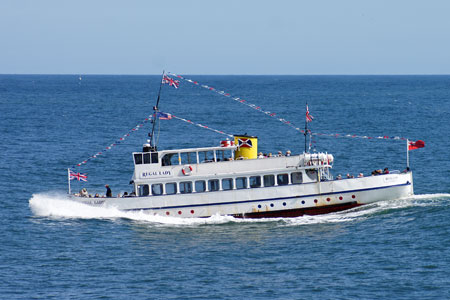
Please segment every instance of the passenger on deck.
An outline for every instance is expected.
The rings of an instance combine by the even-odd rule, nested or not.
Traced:
[[[273,157],[271,152],[270,154],[269,152],[268,156],[269,158]]]
[[[348,179],[353,178],[354,178],[354,176],[349,174],[348,172],[346,175],[346,176]]]
[[[281,157],[285,156],[284,155],[283,156],[282,151],[278,151],[278,155],[276,156]]]
[[[87,189],[86,188],[82,188],[84,189],[80,190],[79,195],[82,197],[87,197],[88,195]]]
[[[286,156],[291,156],[291,151],[289,150],[286,151]]]
[[[99,198],[100,197],[98,193],[96,193],[94,197],[97,198]]]
[[[336,178],[337,180],[341,180],[342,178],[341,174],[339,174]]]
[[[123,197],[128,197],[128,193],[126,192],[124,192]]]
[[[389,172],[388,168],[384,168],[383,174],[389,174]]]
[[[358,178],[360,178],[364,177],[363,173],[359,173]]]
[[[111,196],[112,198],[112,192],[108,184],[105,185],[106,191],[106,197],[110,198]]]
[[[260,158],[264,158],[264,156],[262,152],[259,152],[258,155],[259,160]]]

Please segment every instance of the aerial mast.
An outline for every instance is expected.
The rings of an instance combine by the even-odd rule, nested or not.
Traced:
[[[154,112],[152,120],[151,119],[152,125],[152,130],[150,134],[149,132],[150,142],[150,149],[153,151],[157,151],[156,138],[155,140],[154,135],[156,124],[156,123],[158,120],[158,116],[157,116],[159,109],[160,96],[163,82],[165,73],[164,69],[162,75],[162,77],[160,83],[160,85],[157,99],[156,104],[153,108]]]

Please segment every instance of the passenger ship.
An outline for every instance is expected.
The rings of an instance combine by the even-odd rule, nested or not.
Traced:
[[[220,146],[212,147],[157,151],[150,143],[144,144],[143,151],[133,153],[134,169],[132,180],[134,195],[129,197],[103,198],[91,198],[75,197],[77,201],[88,204],[115,208],[125,211],[141,211],[155,215],[185,217],[208,217],[214,215],[228,215],[241,218],[297,217],[304,215],[314,215],[340,211],[383,200],[396,199],[413,195],[413,182],[412,173],[409,169],[404,173],[396,172],[359,178],[334,179],[330,172],[334,161],[333,155],[326,153],[305,153],[297,155],[258,158],[257,137],[243,135],[234,137],[234,141],[223,141]]]

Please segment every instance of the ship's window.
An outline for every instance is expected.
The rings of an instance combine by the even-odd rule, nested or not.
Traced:
[[[138,190],[139,196],[148,196],[149,194],[149,186],[147,185],[138,185]]]
[[[167,194],[176,194],[177,192],[177,187],[176,183],[166,183],[165,187],[166,193]]]
[[[143,154],[143,160],[144,164],[149,164],[151,163],[150,158],[150,153],[147,153]]]
[[[185,153],[181,153],[181,163],[184,164],[197,164],[197,159],[196,152],[183,152]]]
[[[302,173],[300,172],[294,172],[292,173],[291,174],[291,180],[292,184],[301,184],[303,181],[302,177]]]
[[[204,180],[199,180],[201,181],[196,181],[195,184],[195,191],[198,192],[205,192],[206,188],[206,184]]]
[[[152,195],[162,195],[163,193],[163,185],[161,184],[153,184],[152,187]]]
[[[264,175],[263,177],[264,183],[264,187],[268,187],[276,185],[275,184],[275,176],[273,175]]]
[[[313,170],[306,170],[306,173],[308,177],[312,180],[316,180],[317,178],[317,174],[316,170],[312,169]]]
[[[231,161],[232,159],[232,151],[230,150],[216,150],[216,155],[217,161]]]
[[[135,162],[136,165],[141,164],[142,164],[143,160],[142,159],[142,153],[138,153],[140,154],[134,154],[134,158]]]
[[[153,152],[152,154],[151,152],[151,163],[158,163],[158,154],[157,152]]]
[[[213,151],[200,151],[199,154],[199,161],[202,163],[210,162],[214,162],[214,155]]]
[[[289,179],[288,174],[278,174],[277,177],[277,184],[280,185],[285,185],[289,184]]]
[[[219,189],[219,180],[217,179],[212,179],[214,180],[209,180],[208,183],[208,190],[211,191],[218,191]]]
[[[236,179],[236,189],[243,189],[247,188],[247,178],[245,177],[239,177],[237,178]]]
[[[233,188],[233,179],[231,178],[226,178],[228,179],[223,179],[222,182],[222,189],[225,190],[232,190]]]
[[[178,157],[178,153],[167,153],[169,154],[165,154],[162,158],[162,166],[177,165],[179,165]]]
[[[261,177],[259,176],[251,176],[249,180],[250,184],[250,187],[253,188],[261,187]]]
[[[184,194],[185,193],[192,193],[192,182],[180,182],[179,185],[180,193]]]

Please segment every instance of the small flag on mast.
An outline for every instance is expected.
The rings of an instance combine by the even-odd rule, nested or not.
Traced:
[[[314,118],[311,114],[310,116],[308,105],[306,105],[306,122],[312,122]]]
[[[85,173],[76,173],[70,170],[69,171],[69,179],[72,180],[77,179],[79,181],[83,181],[87,182],[87,174]]]
[[[158,112],[157,111],[156,117],[160,119],[161,120],[168,120],[172,119],[172,115],[168,113]]]
[[[421,140],[416,140],[418,141],[409,141],[408,144],[408,150],[413,150],[425,147],[425,142]]]
[[[179,80],[175,80],[168,76],[164,74],[163,76],[162,83],[163,84],[169,84],[169,86],[172,86],[177,89],[179,86]]]

